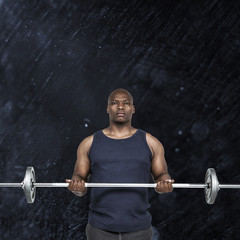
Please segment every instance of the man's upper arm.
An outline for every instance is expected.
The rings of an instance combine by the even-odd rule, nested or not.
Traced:
[[[147,133],[146,136],[147,143],[148,143],[151,150],[153,156],[152,159],[151,170],[153,177],[156,181],[160,176],[162,180],[168,179],[169,177],[168,173],[167,164],[164,155],[164,150],[163,146],[158,139],[151,135],[152,134]]]
[[[90,160],[88,156],[89,151],[93,140],[93,135],[91,135],[83,140],[79,145],[77,151],[77,158],[74,169],[73,177],[74,179],[74,175],[81,178],[85,181],[87,181],[87,178],[90,173]]]

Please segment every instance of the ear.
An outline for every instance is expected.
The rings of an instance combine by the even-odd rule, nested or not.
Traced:
[[[107,113],[109,113],[109,109],[107,104]]]
[[[135,106],[133,104],[133,112],[132,112],[134,115],[135,111]]]

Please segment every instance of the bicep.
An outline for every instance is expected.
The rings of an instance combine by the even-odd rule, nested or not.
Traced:
[[[167,165],[164,154],[164,149],[162,144],[155,138],[151,140],[151,146],[154,153],[153,156],[151,166],[151,171],[154,178],[154,179],[161,175],[161,174],[168,173]]]
[[[160,176],[161,174],[168,173],[166,161],[164,155],[164,151],[158,151],[158,153],[156,154],[152,160],[152,167],[151,165],[152,174],[154,178],[154,179]]]

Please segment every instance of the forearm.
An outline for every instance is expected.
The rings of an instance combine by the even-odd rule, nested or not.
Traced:
[[[72,177],[72,180],[82,181],[86,182],[86,179],[85,179],[79,175],[74,173]]]
[[[154,180],[155,182],[169,180],[167,179],[171,179],[170,174],[169,176],[168,172],[163,172],[165,173],[162,173],[155,177]]]

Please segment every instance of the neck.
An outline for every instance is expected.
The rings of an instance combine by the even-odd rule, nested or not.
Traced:
[[[110,133],[132,133],[130,132],[134,129],[131,125],[131,123],[127,124],[116,124],[110,123],[109,127],[107,128]]]

